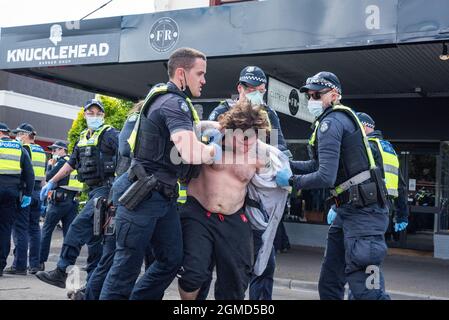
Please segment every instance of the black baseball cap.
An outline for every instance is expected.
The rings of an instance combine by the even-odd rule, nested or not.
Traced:
[[[306,84],[300,88],[300,93],[307,92],[310,90],[316,91],[320,91],[326,88],[336,89],[340,95],[342,92],[340,81],[336,75],[330,72],[324,71],[318,73],[312,77],[310,77],[306,80]]]
[[[68,150],[67,144],[65,142],[58,140],[59,141],[55,141],[52,145],[48,146],[49,149],[63,148],[63,149]]]
[[[22,132],[30,134],[32,134],[36,135],[37,133],[32,125],[28,123],[21,123],[16,129],[12,130],[12,133],[17,134],[18,132]]]
[[[84,106],[84,111],[85,111],[90,107],[93,105],[98,106],[104,114],[105,110],[104,107],[100,101],[95,99],[90,99],[92,100],[87,101]]]
[[[241,72],[240,71],[239,83],[247,84],[256,87],[262,84],[267,83],[267,79],[265,74],[263,70],[260,68],[256,66],[248,66],[244,68],[243,68]]]
[[[8,126],[4,123],[0,122],[0,131],[3,132],[9,133],[11,131]]]

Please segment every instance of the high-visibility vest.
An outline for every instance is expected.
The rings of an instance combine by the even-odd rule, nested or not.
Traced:
[[[369,140],[376,143],[380,151],[383,163],[383,168],[388,195],[394,197],[394,198],[398,197],[398,192],[399,170],[399,160],[397,155],[393,147],[390,142],[376,138],[371,138],[370,136]]]
[[[134,152],[136,145],[141,117],[150,108],[156,97],[163,95],[167,93],[171,93],[180,94],[175,91],[171,89],[166,85],[161,85],[157,86],[154,86],[150,91],[145,99],[143,106],[139,115],[139,117],[132,132],[130,136],[127,140],[130,146],[131,152],[135,153]],[[186,99],[185,99],[192,115],[193,120],[194,124],[198,124],[200,121],[199,117],[192,103],[191,99],[187,97]]]
[[[186,202],[187,198],[187,186],[178,182],[178,197],[177,202],[180,204],[184,204]]]
[[[360,129],[362,136],[363,143],[366,151],[367,156],[369,163],[369,168],[372,169],[376,168],[375,160],[372,154],[372,151],[369,144],[368,138],[365,133],[364,128],[357,116],[352,109],[343,105],[337,105],[332,107],[332,111],[338,111],[343,112],[350,116],[358,126]],[[310,139],[309,140],[309,144],[311,147],[315,147],[317,133],[320,123],[321,122],[317,120],[314,125],[314,130]],[[344,190],[340,186],[336,186],[333,190],[337,194],[341,194]]]
[[[0,140],[0,175],[20,175],[22,171],[20,163],[22,152],[22,148],[21,144],[17,141],[13,140]]]
[[[97,146],[99,142],[99,139],[101,135],[104,131],[109,129],[113,127],[109,125],[103,125],[102,127],[97,130],[93,132],[92,136],[89,138],[87,137],[89,130],[87,129],[81,132],[79,142],[78,140],[77,146],[79,147],[92,146]]]
[[[84,184],[78,181],[78,175],[76,170],[73,170],[70,175],[69,180],[67,185],[60,186],[62,189],[73,191],[80,192],[83,190]],[[67,162],[69,160],[69,156],[65,156],[64,158]]]
[[[23,145],[28,147],[30,151],[34,174],[35,174],[35,180],[37,181],[41,181],[45,180],[46,155],[46,154],[44,150],[40,145],[36,144],[25,144]]]

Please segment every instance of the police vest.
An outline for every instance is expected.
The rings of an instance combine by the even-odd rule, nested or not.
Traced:
[[[398,192],[399,170],[399,162],[398,157],[390,142],[378,138],[374,138],[370,137],[368,141],[372,141],[376,143],[381,154],[383,164],[383,168],[388,195],[395,198],[398,197]]]
[[[80,192],[83,190],[83,183],[79,182],[78,179],[78,174],[76,170],[73,170],[68,178],[68,181],[64,182],[63,181],[63,185],[59,185],[60,188],[71,191]],[[64,156],[64,160],[68,161],[69,160],[69,156]]]
[[[115,155],[111,155],[103,153],[100,148],[101,138],[106,131],[111,129],[112,127],[108,125],[104,125],[92,133],[94,134],[89,138],[87,137],[88,131],[87,129],[81,132],[79,141],[77,145],[79,149],[79,155],[78,180],[85,183],[89,186],[95,186],[100,184],[110,177],[113,177],[115,172]]]
[[[19,142],[14,140],[9,139],[7,140],[0,140],[0,175],[16,175],[20,176],[22,171],[20,163],[22,152],[22,147]]]
[[[180,204],[184,204],[186,202],[187,198],[187,186],[178,182],[178,197],[177,202]]]
[[[30,155],[32,163],[36,181],[41,181],[45,180],[46,155],[46,154],[44,150],[40,145],[34,144],[24,144],[24,146],[28,147],[30,151]]]
[[[339,195],[342,191],[338,186],[354,177],[358,174],[362,172],[376,167],[375,163],[369,143],[363,127],[358,118],[351,108],[341,105],[326,109],[324,113],[318,118],[314,125],[314,130],[309,142],[312,152],[312,157],[317,158],[318,142],[316,138],[318,128],[321,122],[332,112],[344,112],[351,118],[356,125],[356,131],[343,137],[343,139],[341,143],[339,164],[335,186],[336,186],[335,191]]]
[[[132,132],[132,130],[130,130],[126,137],[125,135],[128,129],[127,127],[132,125],[132,124],[137,122],[140,112],[135,112],[130,114],[124,124],[119,136],[119,145],[126,143],[129,148],[128,140]],[[128,170],[131,164],[131,154],[125,155],[120,152],[118,152],[117,164],[116,169],[116,176],[119,177]]]
[[[185,97],[179,92],[166,85],[160,85],[152,88],[146,98],[140,114],[135,126],[128,140],[132,153],[132,157],[140,159],[145,161],[156,162],[160,164],[165,168],[172,172],[179,172],[178,178],[187,180],[190,176],[195,175],[192,171],[200,166],[195,166],[183,163],[175,164],[170,160],[170,152],[174,146],[173,142],[170,140],[170,136],[165,131],[161,132],[157,126],[149,119],[145,115],[157,98],[165,94],[170,93],[178,95],[183,98],[186,102],[192,115],[194,125],[198,124],[200,120],[196,111],[194,108],[190,99]]]

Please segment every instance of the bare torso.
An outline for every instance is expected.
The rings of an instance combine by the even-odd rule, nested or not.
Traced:
[[[227,215],[233,214],[243,207],[246,194],[246,187],[249,182],[256,172],[256,164],[214,164],[212,165],[203,165],[199,176],[190,182],[187,189],[187,194],[196,198],[204,208],[211,212]],[[232,155],[226,152],[228,156]]]

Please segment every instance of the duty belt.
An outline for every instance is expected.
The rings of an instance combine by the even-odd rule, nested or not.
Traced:
[[[370,179],[371,175],[370,170],[367,170],[360,173],[348,180],[344,182],[338,186],[334,189],[330,190],[331,195],[335,197],[337,197],[342,194],[345,190],[346,191],[352,186],[360,184]]]
[[[154,189],[156,191],[160,193],[164,196],[169,199],[178,198],[178,190],[177,186],[173,186],[160,182],[162,181],[157,181],[157,183]]]

